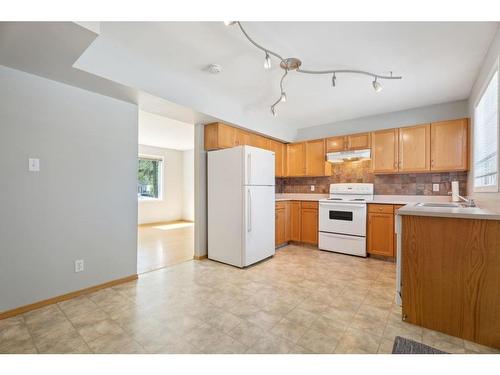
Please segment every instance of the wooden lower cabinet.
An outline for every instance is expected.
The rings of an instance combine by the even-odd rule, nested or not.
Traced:
[[[305,243],[315,245],[318,243],[318,202],[310,201],[278,201],[275,206],[276,214],[275,242],[277,247],[292,241]]]
[[[391,257],[395,257],[395,240],[394,207],[392,204],[368,204],[368,211],[367,234],[367,253],[370,254]]]
[[[314,245],[318,244],[318,209],[310,208],[301,208],[301,220],[300,218],[301,226],[301,242]]]
[[[275,208],[275,246],[279,246],[287,242],[286,235],[286,228],[288,220],[287,219],[287,211],[286,207],[288,204],[288,202],[277,202]]]
[[[402,307],[403,317],[407,322],[492,347],[500,348],[500,221],[490,220],[412,216],[404,215],[402,219]]]
[[[289,218],[290,226],[290,240],[300,242],[301,238],[301,201],[292,201],[288,204],[290,204],[290,220]]]

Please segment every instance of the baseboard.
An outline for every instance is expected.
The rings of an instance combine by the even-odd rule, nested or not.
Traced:
[[[207,255],[194,255],[193,258],[195,260],[200,260],[207,259]]]
[[[10,310],[5,311],[0,313],[0,320],[15,316],[21,314],[43,307],[60,302],[74,298],[82,295],[87,294],[103,289],[118,285],[124,283],[132,281],[137,279],[139,275],[135,274],[123,278],[117,279],[111,281],[86,288],[37,302]]]

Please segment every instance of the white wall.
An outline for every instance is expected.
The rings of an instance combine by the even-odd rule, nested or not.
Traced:
[[[371,116],[354,119],[316,126],[299,129],[297,135],[297,140],[302,140],[322,138],[337,135],[353,134],[353,133],[406,126],[445,120],[469,117],[469,112],[467,100],[453,102],[440,104]]]
[[[195,131],[194,156],[195,166],[194,170],[195,182],[195,239],[194,237],[195,247],[194,252],[195,256],[203,256],[207,254],[207,171],[207,153],[204,148],[204,125],[200,124],[195,124]]]
[[[137,106],[121,101],[5,67],[0,66],[0,169],[1,183],[0,206],[0,312],[112,280],[135,274],[137,257],[137,201],[136,190],[137,168]],[[28,172],[28,157],[41,158],[41,169],[39,173]],[[85,259],[85,272],[74,273],[75,259]]]
[[[194,208],[194,149],[190,150],[183,151],[183,205],[182,216],[183,220],[191,221],[195,221]]]
[[[474,145],[473,141],[474,127],[474,107],[479,98],[493,68],[498,62],[500,57],[500,28],[499,28],[487,54],[484,60],[483,64],[471,91],[471,94],[468,102],[471,121],[471,144],[470,163],[471,167],[468,190],[480,204],[483,200],[485,204],[489,204],[488,200],[492,200],[497,201],[493,204],[500,204],[500,193],[473,193],[473,179],[472,177],[474,173],[473,157]]]
[[[183,172],[183,152],[178,150],[167,149],[143,145],[139,145],[139,155],[157,156],[163,158],[163,187],[161,200],[143,201],[139,200],[138,207],[138,224],[181,220],[183,216],[183,183],[184,179]]]
[[[139,144],[147,145],[162,148],[180,150],[189,150],[194,148],[194,125],[189,123],[178,121],[165,116],[159,115],[139,110]]]

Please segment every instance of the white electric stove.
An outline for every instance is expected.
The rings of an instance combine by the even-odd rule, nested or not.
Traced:
[[[330,185],[330,193],[329,197],[319,201],[319,249],[359,256],[366,257],[366,239],[367,201],[372,200],[374,191],[373,184],[367,183],[339,183]]]

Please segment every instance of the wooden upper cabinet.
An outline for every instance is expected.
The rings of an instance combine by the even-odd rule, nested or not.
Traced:
[[[371,137],[370,133],[361,133],[352,135],[342,136],[330,137],[326,139],[326,152],[335,152],[347,150],[351,150],[366,149],[371,147]]]
[[[356,134],[347,136],[346,139],[347,137],[346,145],[348,150],[352,150],[367,149],[371,147],[371,138],[370,133],[359,133],[361,134]]]
[[[249,133],[249,140],[248,145],[268,150],[269,148],[269,139],[260,135],[252,133]]]
[[[250,133],[240,129],[235,129],[235,140],[234,145],[237,146],[244,145],[248,145],[250,142]]]
[[[222,123],[212,123],[205,126],[204,134],[205,150],[209,151],[233,147],[243,145],[248,145],[268,150],[272,150],[271,145],[272,140],[264,136],[257,134]]]
[[[285,159],[286,145],[280,142],[273,140],[269,140],[269,149],[275,153],[275,173],[276,177],[281,177],[285,176]]]
[[[220,123],[214,123],[205,125],[205,138],[204,136],[205,148],[207,150],[214,150],[233,147],[236,145],[236,128]]]
[[[306,176],[306,146],[305,142],[299,143],[287,144],[287,176]]]
[[[347,140],[345,136],[337,136],[335,137],[330,137],[326,139],[326,151],[329,152],[336,152],[345,150]]]
[[[438,171],[467,170],[468,166],[468,119],[455,120],[431,123],[431,144],[430,148],[431,152],[431,171]]]
[[[308,141],[305,144],[306,176],[324,176],[329,174],[328,170],[332,166],[326,160],[325,139],[318,140]]]
[[[399,130],[399,172],[413,172],[430,171],[430,124],[421,125],[401,128]]]
[[[372,144],[372,164],[374,173],[393,173],[398,171],[398,129],[390,129],[388,130],[375,131],[371,134]]]

